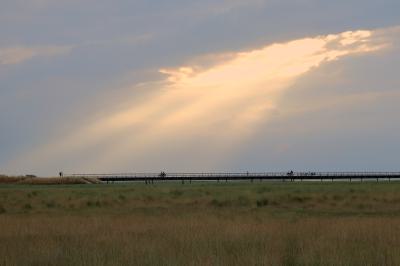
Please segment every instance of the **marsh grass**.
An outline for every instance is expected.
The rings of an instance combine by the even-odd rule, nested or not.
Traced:
[[[116,185],[49,186],[7,185],[0,186],[0,265],[307,265],[400,265],[400,183],[361,184],[337,183],[332,184],[304,183],[288,184],[274,183],[250,184],[244,183],[210,184],[199,183],[187,184],[170,183],[147,186],[140,184]]]
[[[6,209],[3,207],[4,206],[0,204],[0,214],[2,214],[6,213]]]

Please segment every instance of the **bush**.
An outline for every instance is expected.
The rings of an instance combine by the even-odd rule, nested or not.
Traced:
[[[98,200],[96,201],[87,201],[86,205],[89,207],[100,207],[101,205],[101,204]]]
[[[48,208],[52,208],[56,207],[56,203],[53,201],[49,201],[45,203],[46,207]]]
[[[0,206],[0,214],[2,214],[6,213],[6,209],[1,205]]]
[[[271,190],[271,188],[263,187],[258,188],[256,191],[258,194],[262,194],[266,192],[270,192]]]
[[[214,199],[209,203],[213,206],[218,207],[226,207],[231,205],[231,202],[227,200],[222,200]]]
[[[261,199],[260,199],[256,201],[257,208],[258,207],[263,207],[268,205],[269,203],[269,199],[265,198]]]
[[[28,203],[24,205],[23,208],[23,209],[27,210],[31,210],[32,208],[31,204]]]
[[[249,206],[251,203],[251,201],[249,200],[250,199],[244,196],[239,196],[237,200],[237,205],[242,206]]]
[[[183,195],[183,191],[181,190],[171,190],[170,193],[173,197],[178,197]]]
[[[295,197],[290,197],[290,201],[295,202],[303,203],[304,202],[309,199],[307,197],[297,196],[293,196]]]
[[[122,201],[126,200],[126,197],[123,195],[121,194],[117,197]]]

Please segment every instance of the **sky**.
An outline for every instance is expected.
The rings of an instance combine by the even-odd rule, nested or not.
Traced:
[[[66,173],[165,172],[309,171],[400,171],[399,142],[400,86],[400,2],[396,0],[212,0],[197,1],[123,0],[0,0],[0,174],[18,175],[22,174],[55,175],[60,171]]]

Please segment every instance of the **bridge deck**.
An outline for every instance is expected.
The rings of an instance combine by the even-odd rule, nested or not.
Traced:
[[[157,173],[137,173],[115,174],[75,174],[70,176],[77,177],[89,177],[96,178],[102,181],[108,182],[119,181],[117,182],[130,181],[148,181],[152,182],[157,181],[207,181],[250,180],[279,180],[283,181],[288,180],[292,181],[313,180],[317,180],[321,181],[328,180],[367,180],[372,179],[377,181],[382,180],[393,180],[400,179],[400,172],[295,172],[291,173],[283,172],[248,173],[247,173],[167,173],[163,174]]]

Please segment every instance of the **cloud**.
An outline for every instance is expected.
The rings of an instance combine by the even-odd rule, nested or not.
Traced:
[[[91,46],[111,46],[126,45],[132,47],[132,46],[140,44],[145,43],[153,39],[155,37],[151,34],[147,33],[148,34],[132,35],[128,35],[100,40],[96,40],[86,41],[77,46],[80,46],[78,47]]]
[[[0,48],[0,64],[6,65],[10,65],[19,64],[23,62],[31,59],[35,57],[47,57],[58,56],[63,55],[69,52],[73,47],[71,46],[46,46],[34,47],[14,46],[16,47]]]
[[[165,152],[177,155],[183,150],[194,149],[198,155],[206,147],[213,149],[213,155],[203,160],[209,163],[231,152],[234,146],[254,133],[260,121],[264,123],[279,114],[279,103],[283,93],[294,85],[296,80],[325,63],[338,60],[346,56],[369,53],[383,49],[388,43],[377,38],[375,31],[352,31],[342,33],[300,39],[285,43],[279,43],[249,51],[238,52],[223,60],[217,55],[214,64],[186,66],[160,70],[167,78],[163,81],[144,84],[153,93],[132,102],[130,108],[107,114],[87,125],[78,127],[70,134],[58,137],[27,156],[24,160],[37,164],[43,163],[50,164],[53,159],[69,158],[73,154],[80,154],[92,149],[101,150],[84,163],[86,167],[103,170],[128,164],[132,161],[143,165],[144,157],[149,165],[152,160],[148,157]]]
[[[218,15],[227,13],[235,10],[240,8],[251,7],[256,7],[264,5],[266,1],[262,0],[225,0],[221,1],[217,1],[213,3],[210,7],[210,10],[212,14],[216,14]]]
[[[22,63],[26,61],[30,60],[35,57],[46,57],[61,56],[69,53],[72,49],[77,48],[82,48],[96,46],[102,47],[111,46],[109,47],[120,45],[128,46],[132,46],[149,41],[153,36],[150,34],[143,34],[141,35],[129,35],[103,40],[84,41],[78,44],[73,45],[49,46],[34,46],[32,47],[26,46],[0,47],[0,65],[13,65]]]

